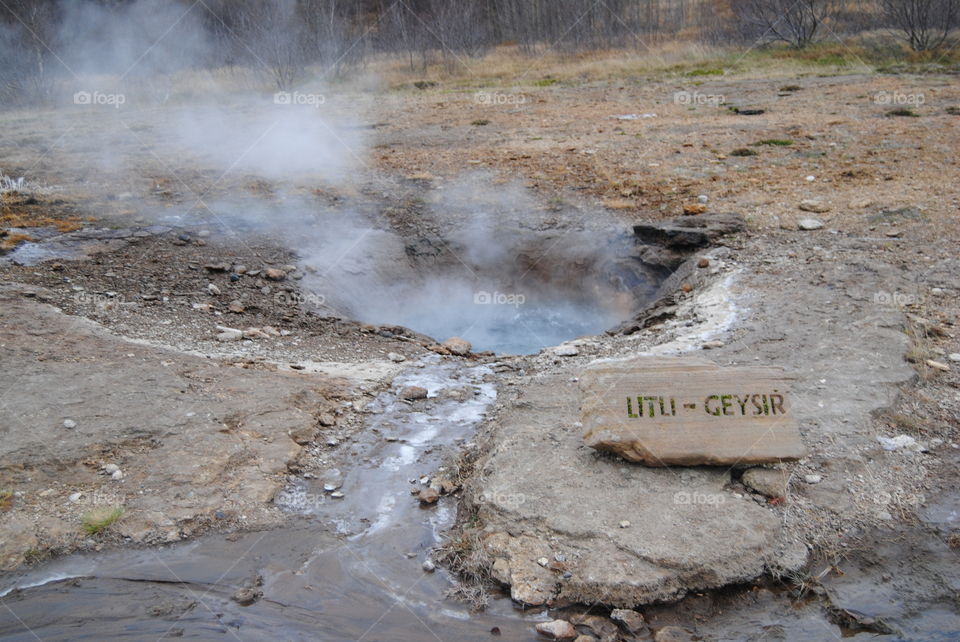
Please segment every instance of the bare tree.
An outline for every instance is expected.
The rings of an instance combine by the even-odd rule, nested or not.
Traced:
[[[0,68],[0,101],[11,104],[22,103],[45,102],[51,100],[56,80],[62,69],[57,69],[54,51],[59,19],[58,5],[54,0],[9,0],[0,7],[0,52],[4,61]]]
[[[839,0],[732,0],[731,6],[745,36],[767,42],[780,41],[785,42],[796,48],[803,48],[814,42],[823,24],[831,18],[837,9]]]
[[[913,51],[926,51],[939,48],[947,41],[951,31],[960,24],[960,0],[881,0],[882,10],[888,21],[901,32]]]

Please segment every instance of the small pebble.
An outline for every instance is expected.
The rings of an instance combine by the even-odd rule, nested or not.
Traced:
[[[952,353],[948,355],[948,359],[951,361],[956,362],[960,362],[960,353]]]
[[[75,503],[79,501],[82,497],[82,493],[78,492],[74,492],[76,493],[72,493],[68,498],[69,503]]]
[[[622,528],[628,528],[631,526],[631,522],[627,520],[623,520],[619,522],[619,527]]]
[[[216,286],[217,285],[210,283],[212,284],[208,284],[207,289],[208,293],[214,296],[218,296],[221,292],[220,288]]]
[[[822,481],[822,476],[817,474],[809,474],[804,476],[805,482],[809,484],[816,484]]]
[[[73,420],[71,419],[67,419],[63,421],[63,427],[67,429],[73,429],[77,427],[77,423]]]
[[[116,470],[111,474],[111,478],[116,481],[122,480],[124,476],[122,471],[120,470]]]
[[[111,463],[103,466],[103,469],[106,474],[111,474],[111,475],[119,470],[119,466],[115,464]]]
[[[429,573],[435,571],[435,565],[429,558],[423,562],[422,567],[424,571]]]

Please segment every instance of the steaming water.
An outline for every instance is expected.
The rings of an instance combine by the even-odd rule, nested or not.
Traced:
[[[598,295],[590,298],[582,292],[560,292],[537,293],[533,287],[510,294],[481,290],[464,281],[431,282],[425,286],[403,286],[393,289],[388,297],[355,296],[340,313],[369,323],[401,325],[432,337],[439,341],[455,336],[468,340],[476,351],[490,351],[501,354],[530,354],[581,336],[600,334],[626,318],[626,311],[616,308],[616,297]],[[364,292],[377,292],[378,285],[371,282]]]
[[[468,319],[451,319],[438,316],[435,321],[425,318],[416,329],[421,332],[441,339],[452,336],[459,336],[471,342],[475,351],[491,351],[504,354],[523,354],[534,353],[545,347],[556,345],[570,339],[585,335],[597,334],[615,325],[618,319],[608,311],[592,305],[547,301],[516,306],[495,305],[490,313],[472,321]]]

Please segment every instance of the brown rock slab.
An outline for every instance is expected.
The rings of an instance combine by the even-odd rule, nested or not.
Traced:
[[[830,211],[830,206],[821,201],[814,199],[807,199],[800,202],[799,206],[799,210],[816,213],[824,213]]]
[[[537,624],[535,628],[538,633],[545,636],[550,639],[561,640],[571,640],[579,636],[572,624],[564,620],[554,620],[552,621]]]
[[[427,398],[428,392],[425,388],[418,386],[407,386],[401,390],[400,397],[405,400],[412,401]]]
[[[452,354],[458,356],[466,356],[471,352],[472,346],[470,342],[458,337],[451,337],[443,342],[442,346],[448,350]]]
[[[599,363],[586,369],[580,378],[581,418],[586,443],[593,448],[619,455],[628,460],[650,466],[763,464],[800,459],[805,453],[791,405],[790,380],[780,368],[759,366],[722,368],[710,362],[697,359],[641,357],[622,361]]]

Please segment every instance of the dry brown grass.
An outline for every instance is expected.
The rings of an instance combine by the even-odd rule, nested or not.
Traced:
[[[664,72],[680,72],[732,55],[733,49],[705,45],[687,40],[672,40],[652,44],[648,47],[638,46],[638,50],[604,50],[576,53],[567,53],[550,50],[538,53],[525,53],[515,46],[498,47],[481,58],[456,58],[453,65],[443,61],[428,64],[425,69],[419,66],[411,67],[406,60],[386,56],[373,62],[368,69],[388,86],[396,88],[410,86],[415,82],[426,78],[460,86],[505,87],[530,85],[535,86],[546,79],[551,84],[558,84],[626,78]]]
[[[63,218],[55,218],[41,212],[32,210],[15,211],[11,210],[0,211],[0,226],[12,228],[24,228],[54,226],[61,232],[68,232],[76,230],[82,227],[82,218],[78,216],[71,216]],[[5,237],[4,241],[17,236],[23,237],[18,240],[31,240],[27,235],[19,234],[10,234]]]
[[[0,235],[0,250],[7,251],[14,249],[19,243],[27,241],[31,241],[34,239],[27,234],[19,233],[4,233]]]

